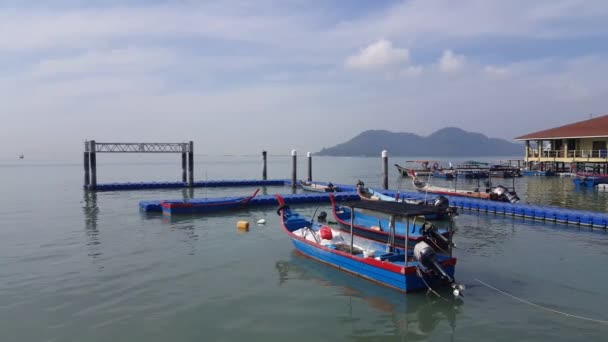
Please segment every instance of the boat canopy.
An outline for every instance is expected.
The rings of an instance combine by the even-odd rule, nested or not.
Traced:
[[[416,204],[412,204],[403,202],[375,201],[359,201],[355,202],[349,202],[342,205],[348,207],[374,211],[396,216],[405,217],[409,217],[422,216],[432,214],[439,214],[443,213],[441,208],[433,206],[424,206]]]

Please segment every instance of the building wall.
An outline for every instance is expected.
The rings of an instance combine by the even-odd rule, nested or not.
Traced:
[[[593,142],[596,141],[603,141],[607,143],[608,139],[604,138],[584,138],[586,139],[581,139],[578,143],[577,149],[580,150],[592,150],[593,148]]]

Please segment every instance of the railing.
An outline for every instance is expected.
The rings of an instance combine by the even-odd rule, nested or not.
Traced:
[[[543,150],[541,156],[543,158],[597,158],[608,159],[608,150],[570,150],[566,151],[562,150]],[[534,150],[528,150],[528,158],[538,158],[539,156],[538,151]]]

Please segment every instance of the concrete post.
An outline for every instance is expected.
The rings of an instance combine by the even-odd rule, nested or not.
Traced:
[[[262,178],[263,180],[267,180],[267,151],[262,151],[262,158],[263,162],[262,173]]]
[[[187,154],[186,152],[182,152],[181,155],[182,174],[182,182],[185,183],[187,182]]]
[[[388,189],[388,153],[385,149],[381,152],[382,162],[382,169],[383,185],[383,189]]]
[[[194,159],[193,145],[193,141],[189,141],[189,150],[188,155],[189,153],[188,168],[188,186],[192,187],[194,182],[193,177],[194,179],[194,162],[193,157]]]
[[[312,156],[311,152],[309,152],[307,153],[308,165],[308,176],[307,180],[309,181],[312,181]]]
[[[292,161],[292,187],[294,190],[297,186],[297,152],[295,149],[291,151]]]
[[[90,189],[92,190],[96,190],[97,179],[96,170],[96,149],[95,140],[91,140],[90,143],[90,149],[89,147],[90,153],[89,155],[90,159],[91,177],[90,184]]]
[[[87,141],[85,142],[84,163],[84,185],[87,190],[90,183],[90,173],[89,146],[89,142]]]

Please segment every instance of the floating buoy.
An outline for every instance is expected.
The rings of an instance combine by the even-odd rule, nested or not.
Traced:
[[[267,222],[266,221],[265,219],[261,219],[257,221],[257,224],[262,225],[263,225]]]
[[[247,221],[238,221],[237,224],[237,230],[246,232],[249,231],[249,222]]]

